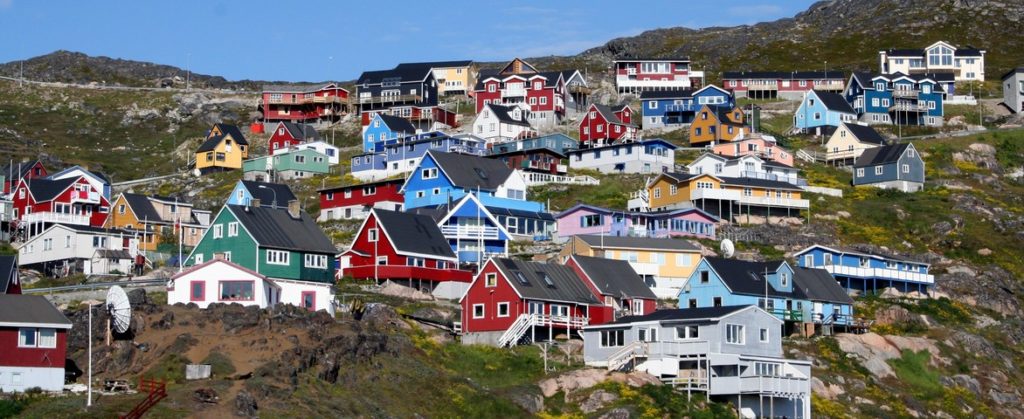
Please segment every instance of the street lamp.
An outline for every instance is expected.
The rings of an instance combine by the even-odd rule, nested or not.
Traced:
[[[272,188],[270,188],[265,185],[259,185],[258,188],[263,189],[270,190],[273,194],[273,201],[272,206],[273,208],[277,208],[277,199],[276,192],[277,191]]]

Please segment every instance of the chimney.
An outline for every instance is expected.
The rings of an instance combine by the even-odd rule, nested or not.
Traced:
[[[253,207],[260,207],[261,205],[261,203],[260,199],[256,198],[252,198],[250,201],[250,205]]]
[[[300,208],[298,200],[292,200],[288,202],[288,207],[287,207],[289,215],[294,219],[300,219]]]

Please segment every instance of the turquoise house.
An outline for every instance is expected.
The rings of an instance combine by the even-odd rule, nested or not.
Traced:
[[[857,114],[843,96],[839,94],[814,90],[808,90],[794,115],[794,127],[802,132],[818,135],[828,135],[842,123],[856,121]]]
[[[247,180],[267,181],[272,180],[303,179],[316,175],[330,174],[330,164],[327,156],[313,149],[306,148],[302,149],[294,149],[281,153],[243,161],[243,178]]]

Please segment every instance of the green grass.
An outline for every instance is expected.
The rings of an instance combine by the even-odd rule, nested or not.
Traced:
[[[181,383],[185,381],[185,365],[193,363],[181,354],[175,353],[171,353],[163,357],[155,364],[150,367],[142,376],[152,379],[161,380],[168,382]]]
[[[211,365],[211,372],[213,377],[222,378],[227,377],[236,372],[236,369],[229,357],[219,352],[212,352],[199,364],[206,364]]]
[[[903,350],[901,358],[893,359],[888,361],[902,384],[906,386],[910,393],[917,398],[927,401],[935,400],[943,395],[943,386],[939,383],[940,373],[928,366],[931,355],[926,349],[918,352]]]

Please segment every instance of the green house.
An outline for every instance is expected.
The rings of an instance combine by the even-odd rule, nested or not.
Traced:
[[[271,179],[289,179],[304,178],[319,174],[330,174],[330,164],[327,156],[313,149],[291,149],[291,150],[273,155],[251,159],[243,162],[243,171],[245,180],[265,181]]]
[[[256,206],[226,205],[219,212],[201,240],[185,260],[185,266],[192,266],[213,260],[217,254],[227,260],[271,278],[333,283],[335,270],[333,261],[337,252],[333,244],[310,216],[299,210],[297,202],[293,202],[287,209]]]

